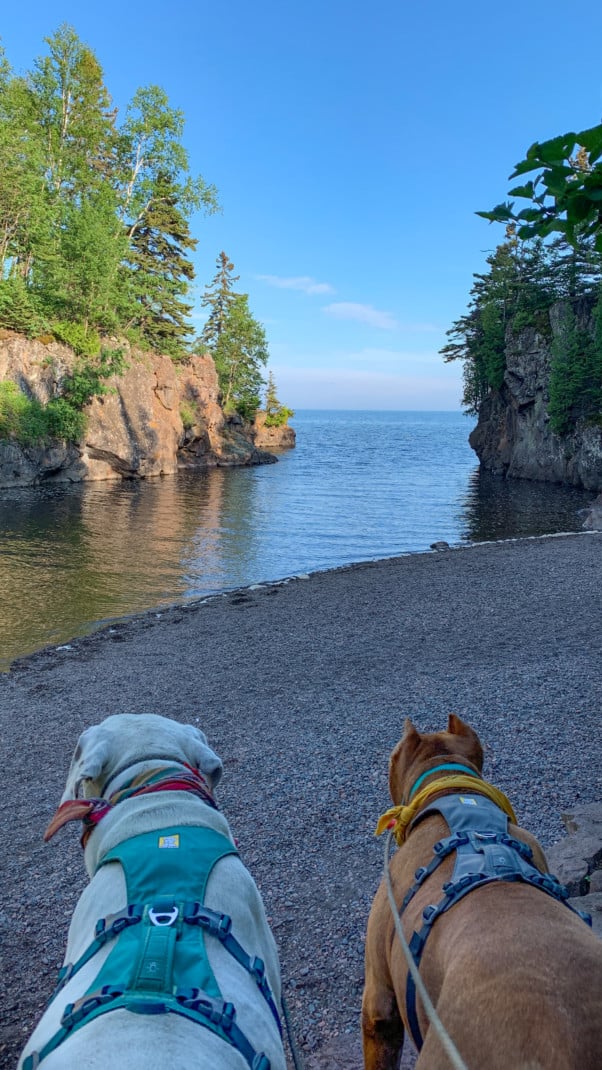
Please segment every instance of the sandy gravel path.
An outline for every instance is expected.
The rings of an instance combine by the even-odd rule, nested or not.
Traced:
[[[573,803],[601,798],[602,602],[600,595],[602,533],[510,542],[370,563],[213,598],[199,605],[140,616],[53,651],[41,652],[0,678],[0,722],[2,738],[2,868],[0,910],[0,1067],[11,1067],[51,988],[62,956],[70,914],[85,881],[75,828],[65,830],[47,847],[41,834],[58,801],[75,740],[83,728],[114,712],[149,711],[198,722],[224,760],[225,773],[219,798],[263,894],[280,949],[286,992],[309,1067],[359,1068],[359,1018],[365,921],[382,867],[382,848],[372,835],[376,818],[387,805],[387,759],[409,713],[423,731],[441,728],[451,710],[473,723],[486,746],[486,774],[510,796],[522,822],[548,846],[562,835],[559,812]]]

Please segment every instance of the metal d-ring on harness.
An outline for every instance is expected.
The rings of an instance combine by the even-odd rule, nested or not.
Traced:
[[[388,862],[390,845],[394,830],[388,834],[385,852],[385,867],[386,883],[397,932],[408,960],[409,972],[406,987],[406,1011],[409,1028],[416,1047],[420,1050],[423,1043],[416,1011],[416,994],[418,990],[426,1010],[454,1067],[465,1070],[465,1065],[438,1017],[421,981],[418,970],[427,939],[437,918],[475,888],[497,881],[528,883],[561,902],[591,925],[591,917],[573,908],[567,901],[568,891],[552,874],[540,872],[532,863],[533,854],[529,845],[508,835],[508,815],[490,799],[480,794],[476,783],[473,789],[477,794],[443,796],[418,813],[409,828],[435,812],[442,815],[450,830],[450,834],[433,845],[434,856],[430,863],[417,869],[414,881],[398,909],[393,895]],[[400,921],[401,916],[417,892],[443,861],[454,851],[456,855],[452,878],[442,886],[443,899],[423,909],[421,930],[414,932],[408,944],[405,939]]]
[[[99,1016],[117,1008],[140,1014],[175,1013],[205,1026],[241,1053],[251,1070],[271,1070],[267,1055],[256,1051],[236,1021],[235,1005],[223,998],[205,952],[204,935],[214,938],[250,974],[267,1004],[282,1036],[280,1018],[261,958],[249,955],[232,933],[231,917],[206,908],[202,899],[209,874],[216,861],[228,854],[238,854],[233,843],[215,830],[193,826],[181,826],[143,834],[118,845],[103,857],[101,865],[119,862],[126,876],[128,907],[97,922],[94,939],[76,962],[65,966],[59,973],[58,985],[51,999],[55,999],[67,984],[110,940],[115,943],[99,970],[92,985],[81,998],[65,1007],[60,1028],[40,1051],[26,1057],[22,1070],[35,1070],[39,1063],[77,1029]],[[171,895],[152,895],[152,888],[169,887]],[[191,890],[201,898],[187,898]]]

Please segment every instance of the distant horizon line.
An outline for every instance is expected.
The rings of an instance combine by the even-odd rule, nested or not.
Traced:
[[[303,406],[295,409],[295,415],[302,412],[346,412],[369,413],[426,413],[455,414],[469,417],[476,418],[460,409],[428,409],[422,408],[418,409],[384,408],[354,408],[327,406]]]

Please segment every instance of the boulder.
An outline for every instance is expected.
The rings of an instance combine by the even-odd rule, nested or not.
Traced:
[[[257,448],[277,451],[281,451],[296,447],[296,431],[287,424],[277,427],[269,427],[265,426],[266,415],[265,411],[257,411],[252,427],[253,440]]]
[[[584,519],[582,525],[583,530],[602,531],[602,494],[600,494],[584,512]]]
[[[567,887],[571,896],[570,903],[577,909],[592,914],[593,929],[602,937],[602,802],[576,806],[567,812],[560,815],[569,835],[545,852],[550,870]]]

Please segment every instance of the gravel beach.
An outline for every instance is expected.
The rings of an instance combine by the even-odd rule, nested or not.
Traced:
[[[559,814],[574,803],[601,799],[602,603],[600,592],[602,533],[488,544],[372,562],[252,588],[133,618],[18,663],[0,679],[3,780],[1,828],[3,847],[0,912],[0,1067],[12,1067],[50,992],[62,958],[70,915],[86,880],[76,828],[70,825],[45,846],[41,835],[57,805],[76,738],[84,728],[115,712],[155,712],[200,725],[225,763],[218,799],[239,841],[241,853],[261,889],[281,955],[284,986],[297,1038],[308,1067],[360,1069],[359,1014],[363,975],[363,943],[367,914],[382,871],[382,845],[372,835],[378,815],[388,806],[387,761],[409,714],[421,730],[443,729],[450,711],[473,724],[486,748],[485,775],[510,796],[521,822],[549,846],[564,834]]]

